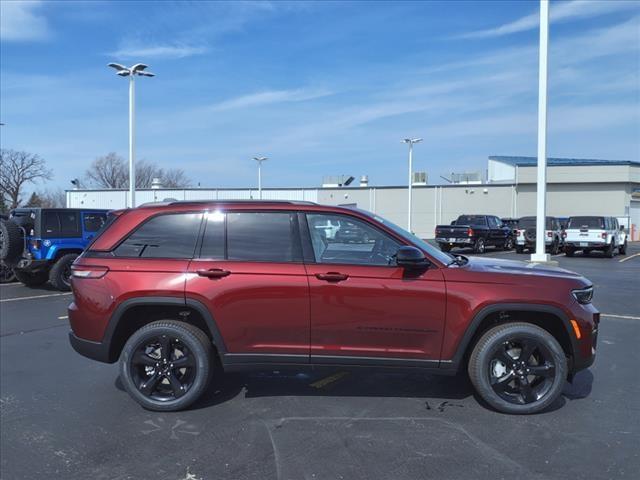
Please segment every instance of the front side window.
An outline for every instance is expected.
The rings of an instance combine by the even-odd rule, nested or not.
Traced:
[[[394,256],[401,245],[384,233],[363,221],[348,216],[335,214],[306,214],[316,263],[334,263],[385,266],[395,264]]]
[[[115,255],[122,257],[158,258],[166,258],[187,259],[193,257],[202,215],[201,213],[184,213],[182,214],[166,214],[153,217],[143,224],[115,249]]]
[[[295,226],[295,217],[287,212],[228,212],[226,216],[227,234],[227,259],[234,261],[275,262],[293,262],[301,260],[299,241]]]
[[[83,217],[83,221],[84,227],[85,232],[91,232],[91,233],[99,231],[103,227],[106,222],[106,213],[85,213]]]

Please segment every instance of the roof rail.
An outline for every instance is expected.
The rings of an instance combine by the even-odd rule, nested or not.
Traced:
[[[148,202],[140,205],[139,207],[169,206],[176,205],[195,205],[218,204],[233,204],[254,203],[277,204],[302,205],[316,205],[316,203],[309,201],[287,200],[260,200],[238,199],[225,199],[219,200],[212,199],[210,200],[182,200],[178,201],[174,200],[155,202]]]

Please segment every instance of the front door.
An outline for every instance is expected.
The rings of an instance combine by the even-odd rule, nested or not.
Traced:
[[[395,264],[394,255],[401,244],[372,223],[348,215],[308,213],[306,217],[315,262],[306,265],[310,288],[311,330],[311,348],[312,362],[369,364],[386,363],[431,365],[439,359],[445,316],[445,287],[443,278],[439,269],[430,269],[415,275],[410,275]],[[335,230],[326,229],[326,224],[339,225]]]
[[[203,303],[211,313],[224,341],[225,359],[228,363],[309,362],[309,295],[307,279],[302,259],[296,216],[285,211],[262,212],[240,211],[216,212],[207,213],[204,235],[200,249],[189,266],[186,284],[186,297]]]

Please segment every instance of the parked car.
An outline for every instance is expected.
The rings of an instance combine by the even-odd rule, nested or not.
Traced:
[[[502,218],[501,220],[504,225],[506,225],[511,228],[513,238],[515,239],[517,232],[519,221],[519,219],[515,218]]]
[[[575,216],[570,217],[565,232],[565,245],[564,249],[567,256],[573,256],[576,251],[581,250],[584,255],[589,255],[591,251],[597,250],[601,251],[607,256],[611,258],[615,255],[616,250],[622,255],[626,255],[627,243],[627,235],[623,227],[619,225],[617,218],[604,216]]]
[[[118,362],[123,386],[137,403],[150,410],[171,411],[189,407],[202,396],[211,380],[226,371],[321,365],[422,368],[432,373],[453,374],[465,368],[478,394],[493,408],[508,413],[533,413],[547,408],[558,398],[567,379],[594,362],[599,313],[592,304],[593,284],[579,274],[548,265],[526,265],[522,262],[449,255],[381,217],[357,209],[323,206],[306,202],[228,202],[171,202],[114,212],[114,219],[72,265],[73,301],[68,308],[71,346],[82,355],[107,363]],[[353,243],[329,242],[327,230],[315,226],[328,224],[367,232],[369,242]]]
[[[461,215],[449,225],[437,225],[435,233],[436,241],[439,245],[442,251],[447,252],[456,247],[463,247],[472,248],[475,253],[483,253],[488,246],[510,250],[513,246],[514,239],[511,228],[507,225],[503,224],[499,217],[488,215]]]
[[[17,280],[28,286],[37,286],[49,281],[56,289],[64,291],[70,290],[70,265],[103,226],[107,217],[107,210],[80,209],[18,208],[11,211],[8,219],[0,221],[0,260],[13,270]]]
[[[536,222],[537,220],[535,216],[531,216],[520,218],[519,227],[517,231],[515,246],[517,253],[522,253],[526,250],[535,251],[537,234],[536,233]],[[556,217],[546,217],[545,228],[545,250],[554,255],[559,253],[562,249],[564,245],[563,232],[560,222]]]

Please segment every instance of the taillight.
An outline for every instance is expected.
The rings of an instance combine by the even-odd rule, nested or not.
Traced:
[[[518,230],[516,231],[517,233],[517,237],[519,237],[523,236],[524,231],[522,230]]]
[[[473,230],[474,229],[468,228],[467,233],[468,236],[471,237],[472,237],[474,233]]]
[[[602,239],[606,239],[607,237],[607,233],[605,232],[604,231],[601,235]]]
[[[40,249],[41,243],[41,241],[40,240],[33,239],[31,240],[30,241],[30,247],[36,250]]]
[[[551,238],[552,236],[552,231],[551,233],[550,231],[546,233],[547,237]]]
[[[562,231],[561,235],[564,239],[565,237],[566,239],[567,235],[566,231]]]
[[[109,268],[104,266],[80,265],[72,265],[71,269],[72,271],[72,276],[76,278],[85,278],[98,279],[104,277],[109,270]]]

